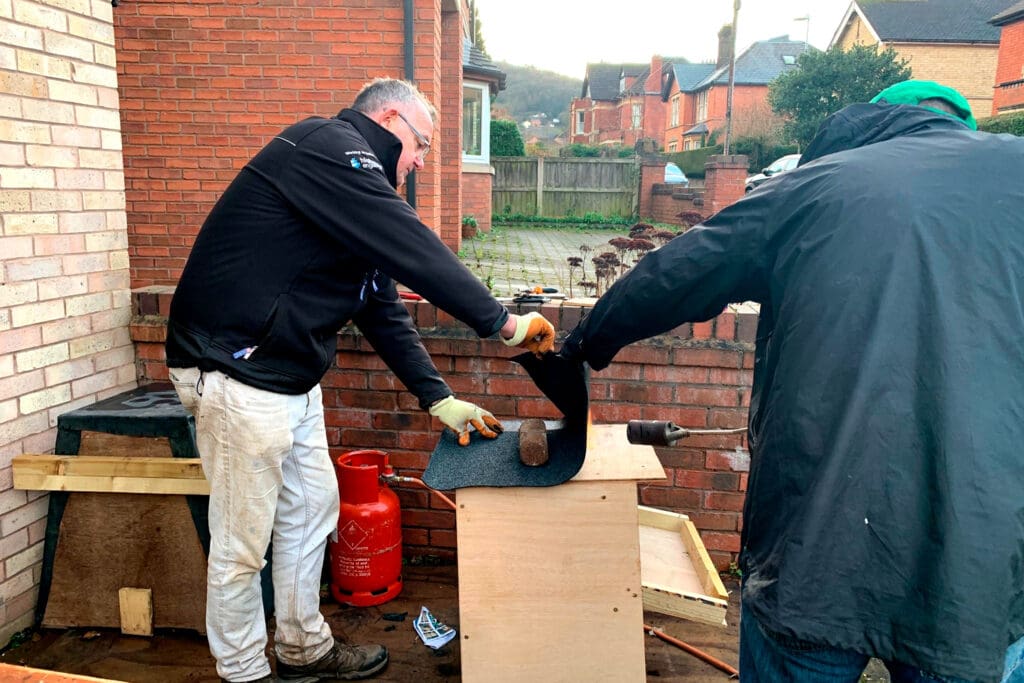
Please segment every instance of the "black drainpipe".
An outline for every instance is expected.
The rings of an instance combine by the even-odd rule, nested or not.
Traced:
[[[414,54],[414,0],[404,0],[404,59],[405,79],[410,82],[414,82],[414,69],[415,65]],[[407,201],[411,206],[416,207],[416,181],[415,172],[407,175],[406,184],[406,191]]]

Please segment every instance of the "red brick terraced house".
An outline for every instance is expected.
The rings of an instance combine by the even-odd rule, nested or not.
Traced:
[[[598,63],[588,64],[580,97],[573,100],[570,106],[570,143],[596,145],[603,142],[621,143],[624,138],[622,103],[624,94],[635,85],[648,66],[644,64],[619,64]],[[627,120],[632,122],[632,107],[630,107]]]
[[[990,23],[1001,30],[997,61],[995,85],[991,114],[996,115],[1016,111],[1024,110],[1024,0],[1008,8],[991,19]]]
[[[665,150],[669,152],[695,149],[706,145],[710,136],[725,125],[729,74],[728,51],[720,49],[718,62],[714,64],[675,64],[666,74],[662,87],[662,102],[667,109],[665,142]],[[792,41],[786,35],[772,39],[756,42],[737,57],[734,72],[733,115],[735,126],[746,117],[764,116],[767,110],[768,84],[782,74],[796,67],[797,58],[810,47],[804,41]],[[724,31],[720,36],[720,43],[729,36]]]
[[[986,116],[993,108],[993,85],[997,82],[996,69],[999,47],[1000,29],[989,21],[1013,4],[1013,0],[916,0],[912,2],[901,0],[854,0],[840,23],[830,44],[845,49],[855,44],[894,48],[899,58],[909,61],[913,78],[936,81],[956,89],[966,97],[976,115]]]

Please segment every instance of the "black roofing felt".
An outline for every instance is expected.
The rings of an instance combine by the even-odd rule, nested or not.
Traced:
[[[1014,0],[858,0],[857,6],[883,42],[999,43],[1000,31],[988,21],[1012,4]]]
[[[1006,24],[1011,23],[1024,18],[1024,0],[1022,0],[1002,11],[991,19],[990,23],[996,26],[1002,26]]]

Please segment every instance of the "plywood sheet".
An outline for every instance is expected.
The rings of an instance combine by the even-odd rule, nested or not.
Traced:
[[[121,628],[119,589],[126,586],[153,589],[154,627],[185,628],[205,632],[206,559],[185,496],[162,495],[70,492],[60,526],[53,565],[52,583],[42,624],[49,627],[98,627]],[[80,454],[121,453],[155,456],[170,452],[159,447],[150,450],[153,439],[103,434],[88,440],[84,432]]]
[[[627,480],[640,481],[665,480],[665,472],[652,446],[630,444],[626,437],[626,425],[622,424],[592,425],[588,428],[586,458],[580,470],[570,481]]]
[[[466,683],[516,681],[631,683],[645,681],[643,622],[635,481],[574,481],[551,488],[468,488],[459,491],[457,518],[462,676]]]

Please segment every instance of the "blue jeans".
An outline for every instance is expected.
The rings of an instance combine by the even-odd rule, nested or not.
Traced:
[[[744,683],[857,683],[869,660],[868,655],[809,643],[765,631],[744,605],[741,609],[740,638],[740,680]],[[928,682],[971,683],[964,679],[928,673],[904,664],[889,661],[884,663],[890,673],[892,683],[924,683]],[[1006,669],[1002,683],[1024,683],[1024,638],[1007,650]]]

